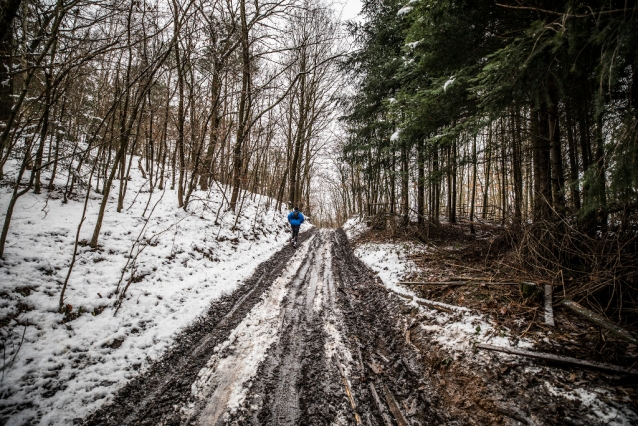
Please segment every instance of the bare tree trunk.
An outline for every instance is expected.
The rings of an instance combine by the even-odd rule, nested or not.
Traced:
[[[604,229],[606,229],[608,222],[607,206],[606,187],[606,167],[604,149],[603,122],[603,113],[599,112],[596,117],[596,144],[595,159],[594,157],[596,168],[596,185],[595,192],[600,206],[598,216],[599,225]]]
[[[51,103],[51,77],[50,70],[45,70],[45,86],[46,84],[45,92],[44,109],[42,117],[42,124],[40,130],[40,141],[36,155],[35,162],[35,173],[34,194],[41,194],[41,173],[43,154],[45,143],[48,135],[49,125],[49,119]]]
[[[483,222],[487,220],[488,206],[489,194],[489,190],[491,178],[492,152],[492,148],[493,126],[490,122],[488,129],[488,136],[486,144],[485,153],[486,158],[485,177],[485,184],[483,192],[482,218]]]
[[[474,220],[475,206],[476,191],[477,171],[477,154],[476,137],[476,133],[473,137],[473,143],[472,160],[473,170],[471,190],[470,207],[470,213],[469,217],[470,225],[470,233],[475,234]]]
[[[12,23],[20,7],[22,0],[2,0],[0,11],[0,82],[4,82],[0,86],[0,123],[8,123],[11,114],[13,103],[13,84],[14,78],[11,72],[12,66],[13,34]],[[2,157],[4,145],[0,144],[0,157]],[[0,168],[0,179],[2,176],[2,171]]]
[[[560,118],[558,106],[558,93],[553,82],[549,85],[550,89],[550,96],[552,104],[548,107],[548,121],[550,145],[551,176],[552,186],[552,198],[555,211],[562,217],[565,211],[564,184],[565,186],[562,160],[560,122]]]
[[[293,146],[293,152],[290,175],[290,187],[289,185],[291,207],[294,207],[298,202],[297,198],[298,192],[298,172],[304,136],[307,115],[306,102],[306,55],[305,51],[306,47],[302,45],[301,50],[300,72],[301,74],[299,81],[299,106],[297,131],[294,145]]]
[[[53,159],[53,167],[49,181],[48,186],[48,190],[49,192],[53,191],[54,187],[54,183],[56,176],[58,167],[60,147],[60,135],[56,133],[55,140],[55,146],[54,151],[55,153]],[[60,114],[60,120],[64,115],[64,113],[66,102],[63,102]],[[99,182],[99,172],[98,175],[98,184],[96,184],[96,188],[98,188]]]
[[[507,220],[508,202],[508,194],[507,167],[507,149],[505,140],[506,130],[505,122],[502,119],[500,124],[501,154],[501,174],[502,178],[501,187],[501,210],[502,208],[501,224],[505,225]]]
[[[35,170],[31,170],[29,181],[25,189],[19,190],[21,181],[28,164],[32,161],[30,153],[32,142],[26,145],[26,153],[23,159],[14,187],[11,199],[9,203],[5,217],[5,219],[0,237],[0,259],[4,259],[4,250],[13,213],[18,198],[27,193],[32,188],[35,176]]]
[[[455,138],[452,145],[452,171],[451,194],[451,210],[449,219],[451,223],[456,223],[457,219],[457,139]]]
[[[432,219],[434,223],[439,224],[440,220],[440,195],[441,181],[439,165],[439,146],[434,147],[433,170],[435,177],[433,181],[433,217]]]
[[[447,146],[445,150],[446,156],[446,179],[447,189],[446,193],[447,197],[446,208],[446,214],[449,222],[452,223],[452,189],[451,191],[452,186],[452,182],[451,155],[451,147]]]
[[[417,161],[418,171],[417,194],[417,213],[418,215],[417,220],[419,224],[424,224],[425,204],[425,170],[424,159],[425,155],[424,150],[424,143],[422,139],[417,143]]]
[[[513,143],[512,154],[514,189],[514,219],[513,221],[515,226],[520,226],[522,219],[522,211],[523,191],[521,148],[522,141],[520,119],[520,108],[517,106],[513,111],[512,115]]]
[[[549,141],[547,112],[545,107],[542,106],[532,111],[532,127],[531,127],[534,150],[534,165],[535,177],[538,176],[536,183],[538,186],[535,192],[534,207],[535,213],[534,217],[536,221],[549,219],[550,213],[549,204],[552,198],[550,172],[551,169],[549,155]]]
[[[565,125],[567,133],[569,153],[570,173],[570,190],[572,202],[572,206],[575,212],[581,211],[581,204],[578,178],[577,147],[574,139],[573,130],[573,124],[571,115],[570,104],[566,105]]]
[[[402,174],[401,178],[402,188],[402,213],[404,217],[403,219],[405,224],[409,223],[409,173],[408,154],[408,150],[406,147],[402,147],[401,152],[401,166]]]
[[[184,175],[186,166],[185,163],[184,138],[185,109],[184,106],[184,79],[185,79],[179,39],[174,46],[176,59],[178,84],[178,94],[177,131],[176,149],[179,156],[179,172],[178,191],[177,195],[178,201],[178,205],[180,208],[184,206]],[[179,6],[175,0],[173,1],[175,12],[174,25],[176,33],[179,32],[178,15]]]
[[[240,103],[239,107],[236,140],[233,152],[232,184],[233,188],[230,203],[230,209],[235,211],[241,183],[241,177],[243,161],[243,145],[244,139],[249,130],[247,127],[250,115],[248,110],[250,94],[250,57],[247,20],[246,13],[246,0],[240,0],[241,41],[242,51],[242,89],[240,95]]]

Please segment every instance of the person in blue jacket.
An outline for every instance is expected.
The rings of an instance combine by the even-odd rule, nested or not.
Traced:
[[[305,219],[302,213],[300,212],[298,207],[294,207],[294,210],[288,214],[288,221],[291,227],[292,231],[292,238],[291,242],[295,247],[297,243],[297,239],[299,231],[301,225]]]

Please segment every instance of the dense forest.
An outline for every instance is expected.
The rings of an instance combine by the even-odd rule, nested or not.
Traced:
[[[317,159],[326,148],[327,135],[333,130],[335,95],[343,84],[334,78],[336,62],[342,51],[340,24],[333,8],[311,1],[287,1],[264,2],[201,0],[148,1],[74,0],[2,0],[0,21],[0,176],[2,184],[14,190],[4,218],[0,246],[1,258],[17,199],[28,192],[59,191],[65,201],[70,197],[88,200],[92,190],[102,195],[100,214],[89,245],[97,248],[107,201],[117,190],[118,212],[123,210],[131,168],[139,168],[148,180],[146,191],[174,190],[175,202],[186,210],[195,189],[208,190],[212,185],[221,188],[227,198],[226,208],[240,212],[245,191],[266,194],[278,200],[278,207],[299,205],[319,219],[330,214],[321,199],[310,199],[322,167]],[[53,184],[60,175],[68,178],[63,188]]]
[[[417,222],[424,237],[442,224],[466,223],[473,234],[481,223],[506,227],[509,246],[515,248],[524,271],[566,283],[567,296],[590,299],[590,304],[607,313],[636,313],[636,215],[638,203],[638,8],[635,1],[570,1],[420,0],[416,1],[370,0],[363,5],[364,21],[349,27],[360,48],[342,65],[356,80],[356,94],[347,100],[349,111],[344,119],[350,131],[343,153],[346,164],[341,170],[342,182],[351,184],[342,199],[344,213],[361,212],[367,216],[390,215],[399,223]]]
[[[17,200],[27,193],[53,192],[88,202],[92,193],[101,195],[100,212],[88,245],[98,248],[108,199],[115,196],[122,212],[132,167],[143,172],[149,192],[171,189],[177,205],[187,210],[195,190],[221,189],[228,209],[240,213],[245,193],[264,194],[276,200],[276,208],[299,206],[319,225],[337,226],[354,214],[391,216],[405,226],[417,225],[418,236],[426,238],[443,224],[467,224],[471,233],[488,224],[508,230],[507,244],[516,249],[522,268],[530,273],[569,281],[569,296],[594,296],[595,304],[618,301],[614,312],[635,311],[636,259],[636,213],[638,209],[638,9],[635,1],[415,1],[379,0],[363,2],[362,19],[348,26],[355,48],[348,51],[340,22],[330,5],[308,0],[267,2],[192,0],[115,2],[110,0],[1,0],[0,24],[0,183],[13,192],[3,219],[0,248],[2,258]],[[62,175],[66,185],[54,184]]]
[[[0,425],[240,424],[422,425],[437,424],[638,425],[638,137],[638,1],[627,0],[0,0]]]

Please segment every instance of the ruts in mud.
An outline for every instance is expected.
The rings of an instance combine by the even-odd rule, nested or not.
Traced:
[[[498,360],[491,366],[478,366],[450,360],[431,344],[419,325],[423,318],[417,307],[409,306],[383,286],[373,272],[354,256],[343,230],[320,230],[302,234],[297,250],[287,246],[266,262],[236,292],[212,303],[209,312],[181,335],[170,352],[120,391],[113,402],[82,422],[88,425],[385,425],[484,424],[562,424],[593,424],[579,420],[579,407],[542,403],[544,392],[540,387],[512,388],[504,383],[523,377],[514,372],[507,378],[495,377],[494,371],[503,371]]]

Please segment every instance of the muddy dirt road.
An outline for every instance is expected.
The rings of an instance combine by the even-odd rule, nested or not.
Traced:
[[[320,230],[302,235],[297,250],[287,247],[262,264],[256,273],[234,293],[214,302],[206,316],[183,332],[167,355],[122,389],[113,402],[82,422],[87,425],[218,425],[226,424],[323,425],[540,424],[598,424],[580,406],[561,400],[541,385],[512,386],[520,380],[530,380],[525,374],[525,361],[510,362],[505,370],[498,359],[491,365],[476,366],[462,360],[454,362],[428,343],[427,332],[419,326],[423,319],[417,308],[408,305],[381,285],[373,273],[353,256],[343,231]]]

